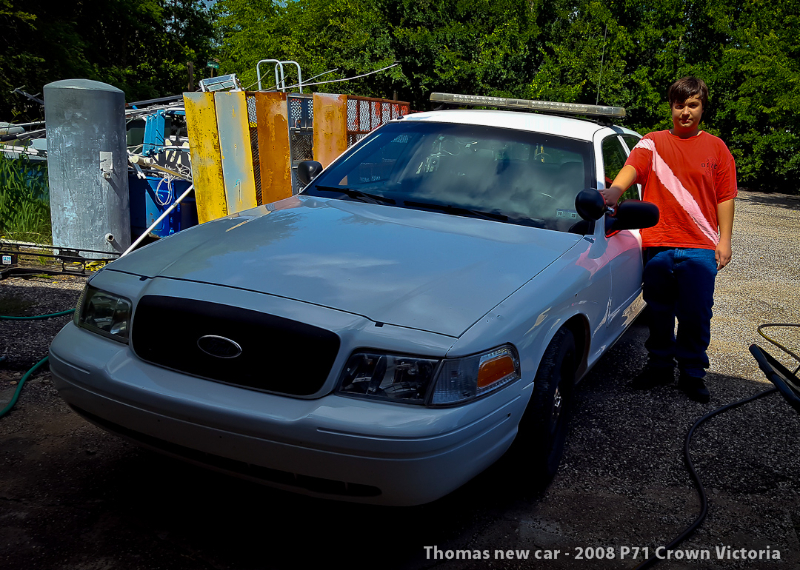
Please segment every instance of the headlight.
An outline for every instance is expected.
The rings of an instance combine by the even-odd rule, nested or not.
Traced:
[[[131,318],[131,302],[125,298],[87,285],[84,290],[78,302],[74,318],[75,325],[120,342],[128,343],[129,326]]]
[[[338,393],[348,395],[414,404],[438,406],[458,404],[480,397],[520,378],[519,360],[514,349],[508,345],[484,353],[463,358],[442,360],[409,356],[403,356],[374,352],[358,352],[353,354],[348,361],[339,384]]]
[[[368,352],[358,352],[351,356],[343,372],[338,391],[344,394],[417,404],[424,404],[428,389],[440,362],[439,360]]]

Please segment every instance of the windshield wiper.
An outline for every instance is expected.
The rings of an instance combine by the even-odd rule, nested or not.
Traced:
[[[457,215],[463,215],[496,221],[508,221],[508,216],[500,213],[482,211],[446,204],[441,204],[422,202],[408,201],[404,201],[403,205],[407,207],[430,209],[452,214]]]
[[[338,192],[344,194],[353,199],[359,199],[367,203],[380,204],[395,204],[396,200],[384,196],[367,193],[362,191],[345,187],[334,187],[315,185],[314,189],[326,192]]]

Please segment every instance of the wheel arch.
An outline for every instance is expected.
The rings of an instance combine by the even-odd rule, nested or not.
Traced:
[[[591,335],[589,321],[583,314],[576,314],[567,320],[562,326],[568,328],[573,335],[579,360],[576,371],[576,384],[583,376],[587,370],[588,357],[591,340]]]

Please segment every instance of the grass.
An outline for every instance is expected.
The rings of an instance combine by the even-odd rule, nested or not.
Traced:
[[[49,195],[47,181],[47,168],[45,163],[34,163],[24,156],[17,159],[9,159],[0,153],[0,237],[10,240],[47,244],[52,243],[52,233],[50,217]]]

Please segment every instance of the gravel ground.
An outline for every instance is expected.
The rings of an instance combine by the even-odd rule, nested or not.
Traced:
[[[700,505],[682,461],[683,442],[688,428],[705,412],[771,387],[746,349],[752,343],[771,346],[755,332],[758,324],[770,322],[800,323],[800,241],[800,198],[741,191],[737,202],[733,261],[718,277],[710,356],[713,364],[707,380],[713,399],[706,405],[690,402],[672,386],[639,393],[627,387],[643,363],[646,329],[638,322],[600,362],[579,387],[575,413],[561,470],[546,491],[521,487],[503,460],[461,489],[435,503],[411,509],[385,509],[315,500],[283,493],[222,476],[138,449],[78,419],[58,398],[45,370],[26,385],[16,409],[0,420],[0,551],[0,567],[101,569],[288,568],[346,563],[349,567],[425,568],[507,568],[532,566],[531,561],[498,560],[495,550],[560,550],[559,558],[536,564],[548,568],[633,568],[637,561],[620,559],[621,547],[653,547],[668,542],[696,518]],[[695,435],[691,454],[709,495],[709,516],[697,532],[679,547],[683,551],[710,551],[711,561],[668,560],[657,568],[796,568],[800,566],[800,449],[797,442],[800,416],[775,393],[709,421]],[[0,322],[0,353],[10,357],[0,365],[0,406],[9,398],[21,373],[45,355],[49,341],[69,316],[47,321]],[[22,305],[25,315],[53,312],[73,307],[84,282],[80,279],[9,279],[0,282],[0,309]],[[733,559],[734,549],[780,551],[781,561]],[[575,560],[580,550],[611,547],[614,560]],[[798,329],[769,332],[799,352]],[[455,551],[487,551],[489,560],[455,560]],[[426,545],[454,555],[454,560],[426,558]],[[729,548],[732,557],[717,560],[716,548]]]

